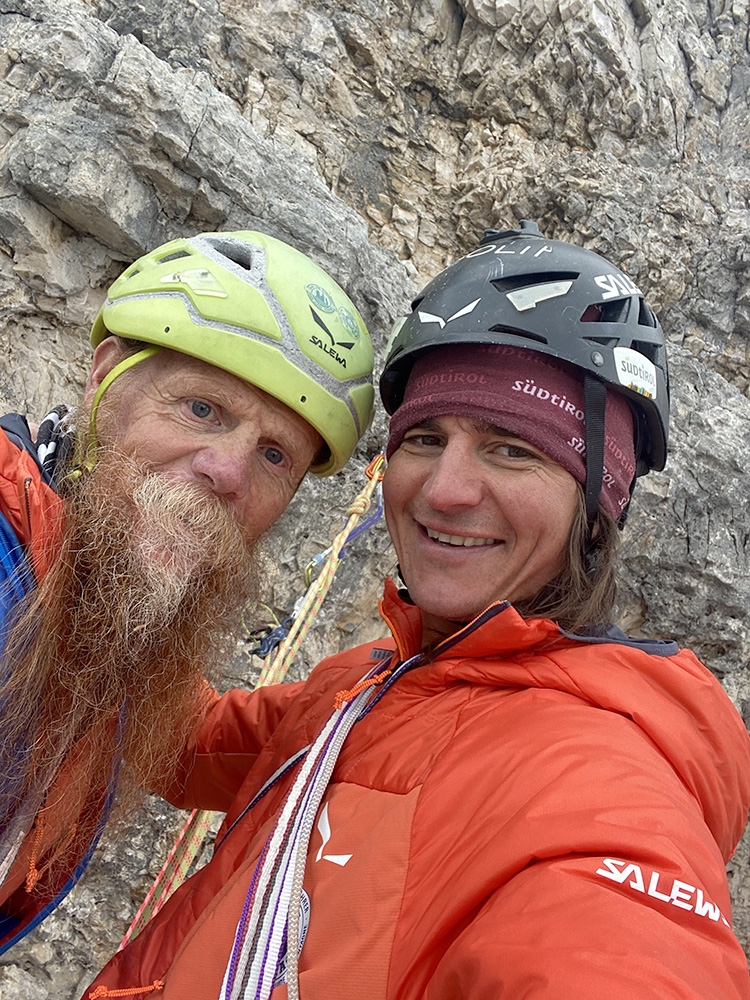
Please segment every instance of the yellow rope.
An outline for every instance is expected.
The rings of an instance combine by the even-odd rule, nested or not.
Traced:
[[[385,459],[381,453],[371,462],[366,471],[368,482],[347,510],[348,519],[345,526],[332,543],[320,574],[310,585],[288,634],[266,661],[255,688],[282,682],[327,594],[342,558],[341,553],[358,522],[370,507],[373,494],[382,476]],[[135,938],[184,880],[201,847],[215,814],[211,811],[193,810],[120,945],[119,951]]]
[[[281,682],[298,651],[331,585],[347,540],[362,516],[369,509],[374,492],[382,475],[384,456],[379,454],[367,468],[368,481],[364,488],[347,510],[348,519],[345,526],[332,542],[328,556],[319,575],[308,589],[301,607],[286,637],[266,662],[256,686],[258,687]]]

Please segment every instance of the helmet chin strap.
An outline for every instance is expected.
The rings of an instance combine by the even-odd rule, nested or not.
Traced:
[[[67,478],[71,481],[76,481],[86,472],[91,472],[96,462],[96,452],[98,447],[96,421],[99,405],[104,394],[116,378],[139,363],[153,356],[161,350],[160,346],[152,345],[140,351],[127,357],[112,368],[102,380],[94,395],[89,416],[88,433],[86,437],[86,443],[85,454],[83,454],[83,440],[79,434],[76,446],[76,460],[73,468]]]
[[[598,510],[603,481],[606,402],[606,387],[604,383],[586,373],[584,377],[584,398],[586,449],[586,475],[585,498],[586,510],[589,527],[593,526]]]

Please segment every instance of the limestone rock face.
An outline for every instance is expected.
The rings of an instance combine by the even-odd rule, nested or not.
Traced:
[[[294,244],[332,272],[355,300],[372,331],[380,363],[391,324],[423,283],[475,244],[485,227],[509,228],[520,218],[535,219],[547,236],[573,240],[614,260],[643,288],[670,336],[673,380],[671,455],[666,471],[642,479],[624,536],[620,618],[635,633],[673,637],[705,659],[750,722],[750,478],[746,458],[750,440],[750,69],[748,9],[740,0],[629,0],[307,0],[0,0],[0,406],[40,417],[48,405],[78,398],[86,374],[88,330],[110,283],[133,257],[171,238],[203,231],[258,228]],[[102,849],[79,886],[57,913],[0,961],[0,995],[17,1000],[77,997],[117,945],[182,819],[174,811],[154,800],[124,843]],[[333,478],[306,482],[268,543],[268,603],[284,615],[304,590],[303,569],[341,527],[370,457],[385,445],[385,420],[378,415],[349,468]],[[302,677],[322,656],[379,634],[376,596],[396,560],[382,521],[353,542],[291,673]],[[730,869],[737,934],[750,949],[750,889],[745,842]],[[250,684],[261,665],[240,633],[236,656],[226,671],[226,684]]]

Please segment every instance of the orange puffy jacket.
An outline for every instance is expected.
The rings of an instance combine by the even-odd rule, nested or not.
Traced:
[[[310,919],[299,960],[300,995],[306,1000],[432,1000],[522,998],[721,1000],[750,997],[750,978],[745,957],[730,928],[730,902],[724,867],[742,833],[750,800],[750,738],[719,682],[689,653],[668,642],[634,642],[615,632],[595,639],[564,636],[550,620],[522,620],[511,606],[499,604],[437,648],[430,663],[420,658],[353,728],[342,750],[313,829],[304,876]],[[335,656],[318,665],[306,683],[229,694],[216,702],[200,735],[194,763],[175,802],[229,810],[212,861],[187,882],[136,940],[112,960],[84,995],[105,998],[116,991],[163,1000],[217,1000],[253,869],[295,772],[283,776],[250,811],[242,811],[271,774],[315,737],[332,712],[334,694],[355,684],[373,662],[395,647],[400,660],[418,653],[421,640],[420,612],[400,600],[390,582],[381,609],[395,637]],[[284,1000],[287,986],[282,982],[272,996]]]

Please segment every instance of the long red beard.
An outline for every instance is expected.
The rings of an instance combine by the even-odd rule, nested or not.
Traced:
[[[17,747],[35,733],[23,783],[27,791],[46,783],[74,744],[84,736],[91,747],[91,766],[84,771],[91,788],[105,788],[113,766],[115,721],[121,719],[120,751],[125,761],[120,799],[124,809],[133,804],[137,787],[159,791],[170,783],[186,745],[197,724],[206,690],[204,677],[213,678],[231,645],[242,607],[255,598],[254,541],[245,539],[229,506],[204,489],[145,471],[129,458],[111,451],[102,453],[93,472],[85,475],[65,495],[65,519],[57,555],[48,573],[15,620],[5,646],[3,660],[10,668],[10,680],[2,687],[4,747]],[[0,822],[12,807],[13,803],[0,803]]]

